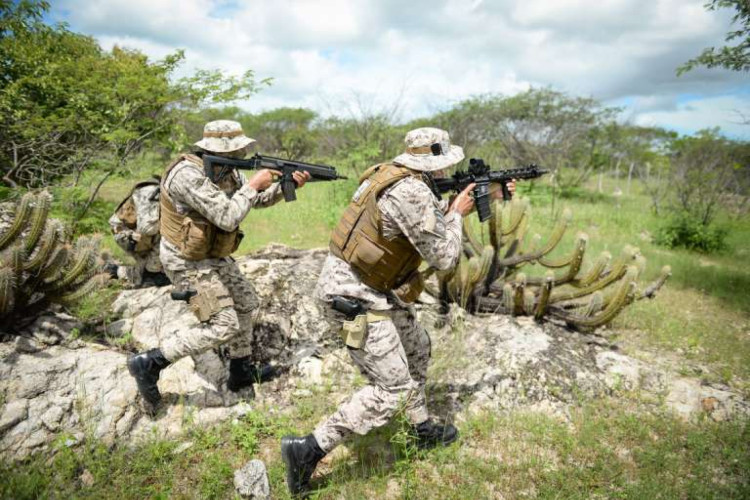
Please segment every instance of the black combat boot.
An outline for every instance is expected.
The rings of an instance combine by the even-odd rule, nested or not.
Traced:
[[[110,274],[109,275],[112,280],[113,279],[118,279],[118,270],[119,266],[114,263],[110,262],[106,264],[105,264],[102,269],[104,273]]]
[[[167,286],[172,283],[164,272],[151,272],[144,269],[142,277],[142,282],[139,288],[156,287],[160,287]]]
[[[146,402],[151,406],[150,410],[154,413],[156,411],[161,400],[161,396],[157,384],[161,370],[172,364],[163,355],[159,348],[140,353],[132,356],[128,358],[127,363],[129,372],[136,380],[139,391]]]
[[[304,437],[286,436],[281,439],[281,452],[282,458],[286,466],[286,481],[291,494],[295,497],[300,498],[304,498],[309,491],[310,486],[309,481],[319,461],[325,456],[325,452],[320,448],[314,436],[310,434]]]
[[[413,432],[417,439],[416,444],[419,450],[424,450],[436,447],[438,445],[446,446],[457,440],[459,434],[457,429],[451,424],[439,425],[428,419],[423,423],[413,426]]]
[[[232,391],[236,392],[244,388],[251,387],[255,383],[261,383],[272,379],[275,374],[275,369],[270,365],[264,365],[259,367],[252,363],[249,357],[230,359],[229,372],[229,377],[227,381],[227,388]]]

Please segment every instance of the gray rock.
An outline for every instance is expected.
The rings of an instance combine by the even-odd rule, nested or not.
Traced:
[[[163,410],[155,420],[142,412],[134,382],[125,365],[127,355],[114,348],[69,339],[77,324],[74,318],[61,314],[46,313],[19,337],[0,343],[0,393],[6,402],[0,409],[0,452],[4,458],[19,459],[46,448],[62,431],[74,436],[69,445],[74,446],[88,434],[107,443],[127,440],[134,443],[152,436],[177,437],[190,428],[238,418],[256,407],[282,411],[324,384],[330,401],[340,401],[349,396],[358,373],[337,333],[333,330],[311,294],[327,251],[323,250],[298,251],[275,245],[253,255],[237,259],[240,268],[254,284],[263,305],[256,323],[256,342],[267,347],[283,375],[270,382],[256,385],[257,399],[250,403],[225,389],[228,367],[221,349],[178,361],[163,371],[158,385],[164,396]],[[417,305],[420,320],[432,336],[433,354],[428,386],[431,409],[440,417],[467,411],[527,409],[565,416],[570,403],[613,393],[615,389],[651,391],[665,396],[667,406],[688,419],[704,413],[719,421],[750,412],[747,401],[727,388],[701,385],[696,379],[686,378],[611,350],[607,345],[550,324],[540,325],[529,319],[498,316],[473,316],[454,306],[447,317],[438,315],[433,305]],[[121,319],[109,325],[111,335],[130,331],[139,349],[154,348],[170,335],[178,335],[197,321],[184,302],[170,300],[168,287],[124,290],[112,306]]]
[[[132,329],[133,321],[131,318],[124,318],[111,323],[106,326],[106,331],[107,335],[111,337],[118,338],[122,337],[129,333]]]
[[[238,494],[243,498],[258,500],[270,500],[270,488],[265,464],[261,460],[255,459],[250,461],[241,468],[235,471],[234,476],[234,485]]]

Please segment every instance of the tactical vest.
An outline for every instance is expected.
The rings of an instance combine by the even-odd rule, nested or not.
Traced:
[[[185,214],[180,214],[168,194],[166,184],[169,175],[173,168],[183,161],[188,161],[203,169],[202,159],[194,155],[186,154],[179,157],[166,168],[160,187],[160,205],[161,209],[160,226],[160,234],[178,249],[182,258],[191,261],[195,261],[210,258],[222,258],[228,256],[237,249],[244,234],[239,229],[229,232],[223,230],[213,224],[194,209]],[[237,187],[233,176],[227,176],[221,183],[232,183],[235,185],[223,187]]]
[[[414,302],[422,291],[423,285],[418,268],[421,263],[421,255],[403,234],[389,240],[383,236],[381,214],[377,204],[380,194],[387,188],[406,177],[413,176],[421,179],[421,174],[407,168],[391,164],[380,164],[370,168],[360,177],[360,185],[333,232],[329,246],[332,253],[348,263],[356,271],[363,283],[381,292],[393,291],[406,303]]]
[[[148,186],[159,186],[159,181],[158,176],[138,183],[132,188],[128,195],[118,206],[115,211],[115,214],[122,224],[129,230],[136,231],[137,227],[137,213],[133,197],[133,195],[137,189]],[[134,233],[134,238],[136,241],[136,246],[134,251],[138,253],[150,250],[154,245],[154,238],[151,236],[140,235],[139,233]],[[121,232],[121,228],[114,228],[114,234]],[[156,202],[156,197],[151,201]]]

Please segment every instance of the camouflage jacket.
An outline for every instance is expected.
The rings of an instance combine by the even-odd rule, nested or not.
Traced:
[[[135,189],[132,194],[133,202],[135,206],[137,222],[135,230],[130,229],[123,224],[116,214],[112,215],[108,222],[114,233],[114,239],[121,248],[127,250],[134,233],[139,233],[143,235],[153,236],[159,234],[159,200],[157,195],[159,188],[157,185],[148,185]]]
[[[378,201],[381,217],[384,237],[390,238],[403,234],[417,250],[429,265],[439,270],[445,270],[454,267],[459,259],[462,246],[462,227],[461,216],[455,212],[445,213],[447,209],[447,201],[438,199],[425,183],[412,177],[407,177],[385,190]],[[332,296],[341,295],[358,298],[369,302],[372,310],[390,309],[389,301],[398,300],[391,294],[386,295],[362,283],[357,275],[346,262],[329,253],[325,262],[314,293],[316,298],[326,301],[332,300]]]
[[[195,210],[216,226],[227,231],[232,231],[238,227],[251,208],[271,206],[282,199],[280,184],[276,183],[266,190],[259,192],[248,185],[242,172],[232,170],[230,182],[222,182],[221,188],[209,180],[198,166],[188,161],[183,161],[172,169],[164,184],[168,194],[178,212],[185,213]],[[188,261],[182,258],[177,248],[165,239],[161,238],[160,258],[164,268],[170,271],[179,271],[189,269],[204,269],[224,266],[232,262],[232,257],[195,261]]]

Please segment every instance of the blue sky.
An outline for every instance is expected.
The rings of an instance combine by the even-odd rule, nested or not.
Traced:
[[[530,87],[548,86],[577,95],[593,96],[607,103],[626,107],[621,119],[643,125],[659,125],[685,133],[717,126],[731,136],[750,140],[750,126],[739,123],[742,115],[750,117],[750,74],[702,68],[677,78],[675,68],[708,46],[719,46],[730,27],[731,11],[707,12],[703,6],[706,0],[411,0],[273,0],[109,0],[102,2],[59,0],[53,3],[50,19],[68,22],[72,29],[95,36],[106,49],[118,45],[139,49],[156,59],[182,48],[188,57],[182,71],[187,73],[196,68],[216,68],[237,74],[251,67],[260,78],[273,77],[274,85],[240,106],[255,111],[281,106],[305,106],[324,114],[356,114],[366,110],[388,110],[401,120],[427,115],[472,95],[491,92],[513,95]]]

